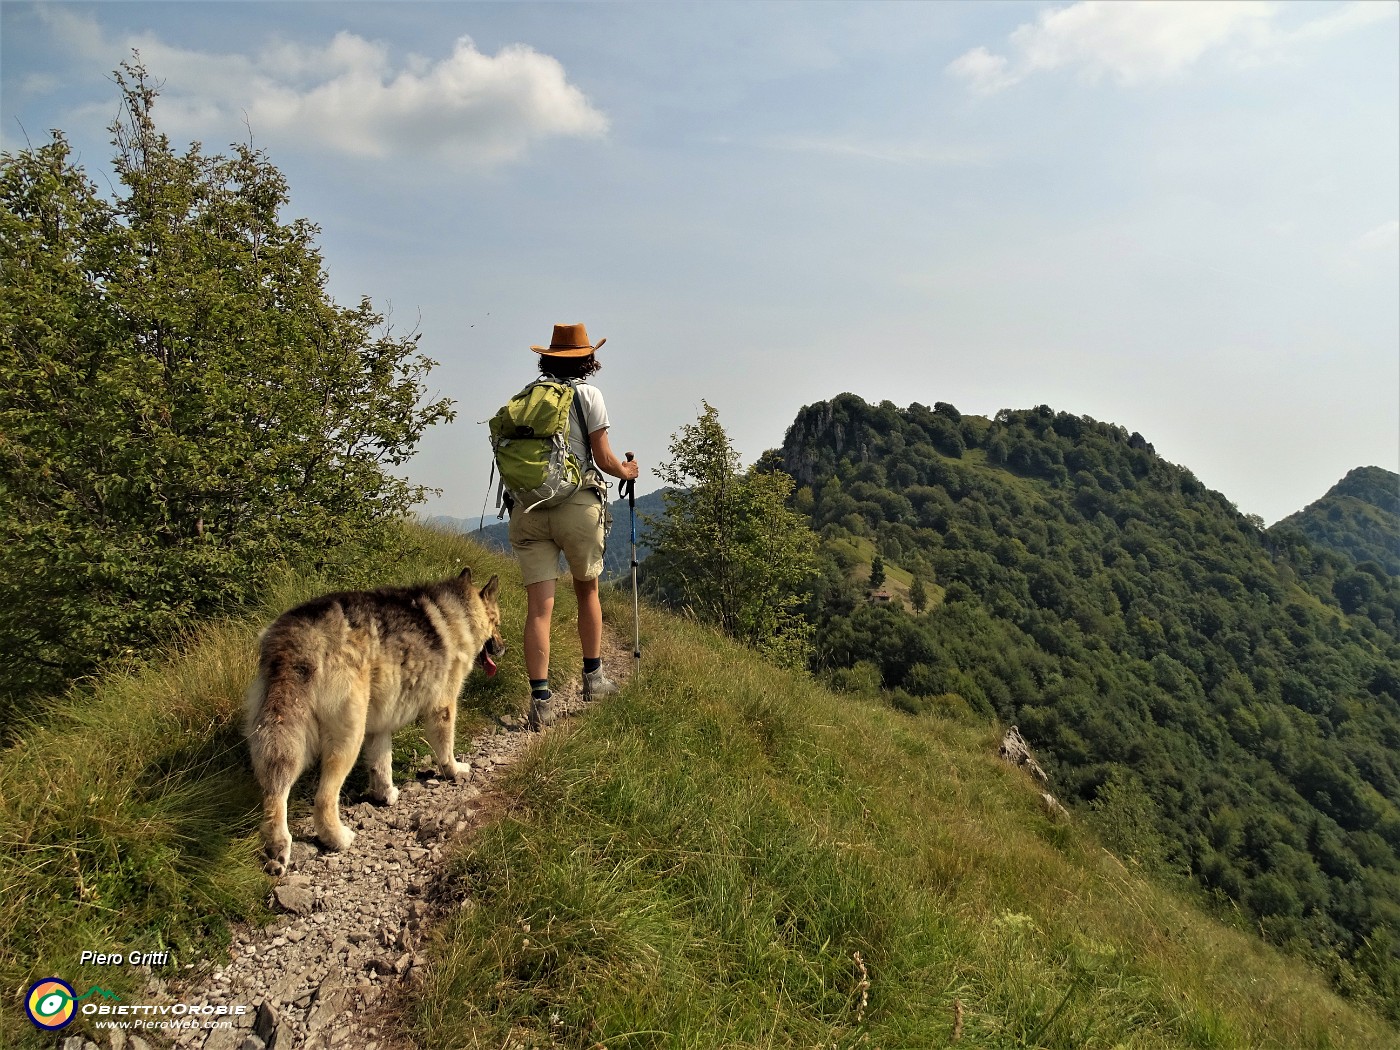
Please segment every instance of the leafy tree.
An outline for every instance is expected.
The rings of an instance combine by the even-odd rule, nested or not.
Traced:
[[[743,469],[713,407],[706,402],[700,417],[672,436],[670,462],[659,465],[656,473],[673,488],[663,494],[666,509],[660,518],[647,518],[653,555],[646,562],[648,591],[724,629],[729,634],[788,665],[801,666],[807,660],[811,627],[798,611],[802,587],[816,576],[816,536],[803,518],[785,505],[793,490],[793,478],[780,471]]]
[[[0,568],[0,648],[7,670],[0,688],[0,711],[59,688],[115,654],[138,650],[189,617],[245,601],[284,558],[322,562],[348,543],[373,543],[424,492],[390,472],[408,459],[426,426],[452,417],[448,400],[425,401],[423,378],[433,363],[416,352],[416,336],[395,336],[367,299],[351,309],[331,301],[312,223],[279,217],[288,200],[287,182],[259,150],[235,145],[230,156],[205,154],[198,143],[178,154],[153,121],[156,90],[137,59],[116,74],[124,109],[112,127],[117,188],[109,200],[76,164],[61,132],[37,148],[0,156]]]
[[[1167,848],[1159,830],[1159,818],[1156,805],[1145,791],[1141,782],[1128,771],[1115,767],[1105,782],[1100,786],[1091,806],[1098,829],[1105,840],[1122,856],[1131,858],[1151,870],[1163,875]]]
[[[876,553],[873,558],[870,572],[869,585],[872,590],[876,590],[883,586],[886,578],[886,574],[883,559],[880,554]]]
[[[927,608],[928,602],[927,591],[921,575],[915,574],[911,583],[910,596],[911,604],[915,611],[921,613]]]

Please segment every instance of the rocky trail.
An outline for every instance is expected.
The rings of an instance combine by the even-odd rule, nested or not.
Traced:
[[[309,817],[294,825],[293,867],[272,889],[271,904],[280,916],[267,926],[235,930],[229,958],[214,960],[188,977],[150,983],[147,1001],[248,1007],[229,1027],[183,1031],[168,1039],[111,1032],[112,1050],[135,1050],[168,1044],[187,1050],[299,1050],[319,1047],[352,1050],[410,1050],[416,1045],[405,1033],[400,1014],[406,990],[421,978],[429,962],[420,950],[430,929],[450,909],[461,905],[443,889],[444,859],[454,840],[481,826],[500,806],[498,779],[541,736],[508,715],[472,741],[470,753],[458,758],[473,765],[471,777],[453,782],[437,778],[435,769],[422,771],[401,787],[398,803],[391,807],[353,798],[343,800],[342,817],[358,836],[344,853],[324,852],[312,838]],[[554,732],[585,709],[577,675],[554,695],[561,719],[544,732]],[[604,658],[608,674],[621,685],[632,672],[631,650],[605,637]],[[97,1045],[76,1039],[72,1050],[91,1050]]]

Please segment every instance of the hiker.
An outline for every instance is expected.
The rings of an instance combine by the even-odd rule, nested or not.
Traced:
[[[562,549],[571,573],[578,606],[578,627],[583,657],[583,693],[587,700],[617,692],[618,686],[604,674],[601,664],[602,615],[597,584],[602,572],[607,513],[607,484],[600,471],[626,481],[639,477],[639,466],[630,456],[622,461],[612,450],[608,434],[610,423],[601,391],[586,381],[602,367],[594,355],[606,340],[591,345],[584,324],[556,324],[549,347],[530,346],[539,356],[541,377],[573,383],[575,401],[570,414],[575,423],[569,430],[569,446],[574,456],[585,466],[582,486],[563,503],[525,511],[517,505],[511,512],[509,535],[512,548],[520,563],[527,599],[524,651],[531,690],[530,727],[537,730],[554,722],[549,683],[550,635],[559,553]]]

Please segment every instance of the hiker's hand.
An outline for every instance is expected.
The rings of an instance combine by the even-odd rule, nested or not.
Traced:
[[[610,446],[607,428],[601,428],[590,435],[590,445],[595,465],[604,472],[614,477],[626,480],[635,480],[639,475],[639,469],[633,461],[622,461],[617,459]]]
[[[640,469],[634,457],[633,453],[629,452],[625,454],[627,459],[621,464],[621,473],[619,476],[624,480],[634,480],[638,478],[640,473]]]

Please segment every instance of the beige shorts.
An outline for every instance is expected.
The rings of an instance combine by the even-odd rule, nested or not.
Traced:
[[[574,579],[593,580],[602,574],[607,512],[603,498],[596,489],[585,486],[559,506],[511,514],[509,525],[509,536],[512,548],[519,561],[525,586],[557,578],[559,574],[558,557],[562,550]]]

